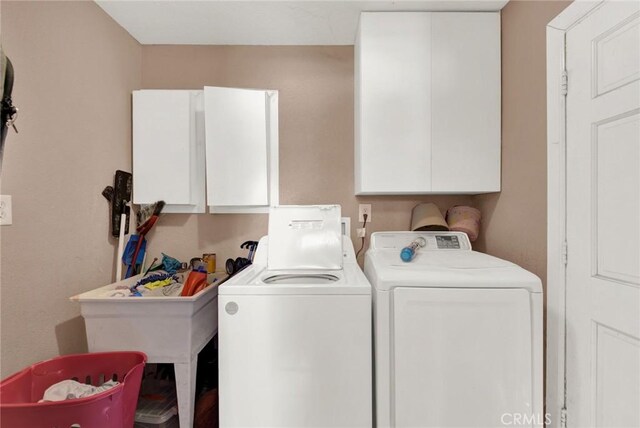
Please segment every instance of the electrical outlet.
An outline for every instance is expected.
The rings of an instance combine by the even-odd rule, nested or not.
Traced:
[[[366,228],[357,228],[356,233],[358,238],[362,238],[366,237]]]
[[[11,195],[0,195],[0,225],[12,225],[12,210]]]
[[[364,214],[367,214],[367,223],[371,223],[372,217],[371,208],[371,204],[359,204],[359,222],[362,223],[364,222]]]

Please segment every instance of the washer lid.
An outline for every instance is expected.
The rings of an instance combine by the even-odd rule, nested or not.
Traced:
[[[299,272],[293,273],[287,272],[289,273],[277,273],[266,276],[261,281],[266,284],[296,284],[300,285],[307,284],[329,284],[338,282],[341,278],[335,274],[325,273],[303,273]]]
[[[269,270],[302,269],[310,269],[337,270],[342,269],[343,261],[341,227],[341,210],[339,205],[317,205],[313,206],[277,206],[271,208],[269,218],[269,244],[267,258],[267,265]]]
[[[365,259],[365,272],[372,285],[378,290],[388,290],[399,287],[483,288],[523,288],[533,292],[542,292],[541,282],[539,278],[533,274],[512,263],[486,254],[473,251],[419,251],[411,262],[403,262],[400,258],[398,250],[368,250]]]
[[[328,270],[324,271],[314,270],[271,270],[259,265],[252,265],[219,286],[219,295],[367,295],[371,296],[371,286],[357,264],[353,263],[346,263],[343,270]]]

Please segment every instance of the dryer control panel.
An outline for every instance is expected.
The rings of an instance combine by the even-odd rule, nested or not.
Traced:
[[[460,249],[460,241],[456,235],[436,235],[436,244],[438,249]]]
[[[426,245],[417,251],[423,251],[442,250],[446,251],[455,250],[471,251],[471,245],[468,236],[462,232],[437,232],[377,232],[372,234],[371,241],[371,249],[395,249],[400,250],[408,245],[417,238],[421,237],[425,239]]]

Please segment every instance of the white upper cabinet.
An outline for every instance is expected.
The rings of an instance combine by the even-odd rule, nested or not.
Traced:
[[[209,87],[203,90],[141,90],[133,92],[133,199],[135,204],[149,204],[162,199],[166,202],[164,213],[204,213],[208,204],[210,213],[267,213],[270,206],[278,205],[278,91]]]
[[[178,90],[140,90],[133,92],[133,116],[132,120],[133,148],[133,202],[137,204],[150,204],[163,199],[166,204],[163,212],[176,213],[205,213],[205,179],[203,109],[202,91]]]
[[[355,184],[356,194],[473,194],[500,191],[500,22],[498,13],[426,12],[368,12],[361,15],[356,46],[356,83]]]
[[[207,203],[212,213],[267,213],[269,206],[278,205],[278,91],[272,91],[215,87],[204,87],[206,143],[207,186]]]

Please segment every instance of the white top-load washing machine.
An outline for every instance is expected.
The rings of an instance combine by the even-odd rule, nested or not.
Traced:
[[[260,240],[253,264],[219,287],[219,382],[220,424],[221,428],[240,427],[372,427],[372,396],[371,287],[356,261],[350,237],[342,236],[339,205],[327,206],[282,206],[273,208],[270,213],[268,235]]]
[[[541,426],[544,421],[542,383],[543,379],[542,292],[540,278],[514,264],[482,253],[472,251],[467,235],[459,232],[383,232],[372,234],[370,248],[365,257],[365,273],[374,288],[375,403],[377,427],[466,427]],[[405,262],[400,259],[400,251],[418,237],[424,238],[427,244],[418,250],[413,260]]]

